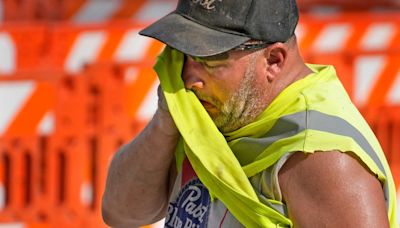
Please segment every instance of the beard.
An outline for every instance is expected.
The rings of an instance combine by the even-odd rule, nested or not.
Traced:
[[[249,64],[246,69],[242,80],[239,89],[234,92],[227,101],[222,103],[219,100],[208,97],[207,100],[211,101],[212,104],[216,106],[219,112],[215,113],[208,113],[218,128],[222,133],[226,133],[234,131],[254,121],[259,114],[265,109],[262,98],[262,90],[256,85],[255,78],[255,71],[256,57],[252,56]]]

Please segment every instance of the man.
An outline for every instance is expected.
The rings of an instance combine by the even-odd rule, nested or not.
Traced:
[[[180,0],[175,11],[142,31],[141,34],[156,38],[168,45],[155,67],[161,82],[158,108],[153,118],[144,130],[134,140],[123,147],[116,153],[110,166],[106,189],[103,199],[103,217],[106,223],[114,227],[135,227],[155,222],[166,216],[165,227],[392,227],[396,227],[395,192],[390,170],[378,143],[365,122],[349,100],[332,67],[328,66],[306,65],[301,58],[294,33],[298,20],[298,12],[295,0],[218,0],[214,1]]]

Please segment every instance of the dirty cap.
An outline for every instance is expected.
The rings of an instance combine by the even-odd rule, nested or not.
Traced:
[[[296,0],[179,0],[176,10],[152,24],[140,32],[140,34],[146,36],[154,38],[188,55],[200,57],[211,56],[219,54],[228,51],[249,40],[259,40],[268,43],[285,42],[293,35],[298,22],[299,15]]]

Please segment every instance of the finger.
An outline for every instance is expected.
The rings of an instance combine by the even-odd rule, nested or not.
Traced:
[[[168,111],[168,107],[166,102],[164,94],[160,85],[159,85],[157,90],[158,98],[158,104],[159,108],[164,109],[162,110]]]

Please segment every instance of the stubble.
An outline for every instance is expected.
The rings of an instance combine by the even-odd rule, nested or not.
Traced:
[[[250,61],[240,85],[239,89],[235,92],[232,95],[225,103],[219,105],[220,113],[214,116],[211,116],[214,122],[221,132],[226,133],[234,131],[250,123],[263,111],[264,107],[262,100],[262,92],[259,86],[256,85],[256,79],[255,81],[256,73],[255,71],[256,67],[256,59],[257,55],[255,52],[251,57]]]

